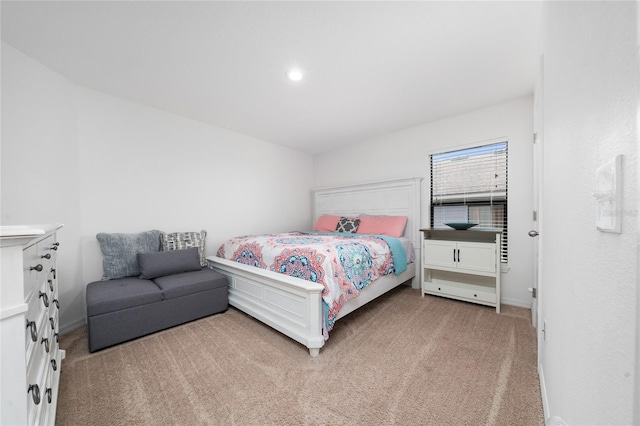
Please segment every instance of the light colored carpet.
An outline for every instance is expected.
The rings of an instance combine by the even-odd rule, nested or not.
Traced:
[[[235,309],[92,354],[88,354],[86,328],[82,327],[62,337],[60,346],[68,352],[63,363],[56,421],[60,425],[192,425],[196,424],[233,425],[544,425],[536,361],[535,330],[530,326],[530,310],[505,306],[502,314],[496,314],[494,309],[436,297],[421,297],[419,291],[402,286],[339,321],[317,359],[311,358],[306,348]]]

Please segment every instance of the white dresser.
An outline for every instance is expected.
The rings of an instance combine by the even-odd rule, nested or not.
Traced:
[[[500,283],[501,273],[500,262],[501,232],[489,230],[472,230],[422,229],[422,272],[421,276],[423,297],[426,293],[495,307],[497,313],[500,313]]]
[[[58,348],[59,330],[59,309],[56,261],[58,250],[57,231],[62,224],[37,226],[0,226],[0,369],[1,374],[0,397],[0,425],[51,425],[55,423],[55,419],[61,362],[66,353]]]

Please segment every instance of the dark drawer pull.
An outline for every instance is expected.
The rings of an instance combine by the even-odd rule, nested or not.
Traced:
[[[26,328],[30,328],[31,329],[30,332],[32,341],[35,342],[37,341],[37,327],[35,322],[27,320],[27,324]]]
[[[41,257],[41,258],[50,259],[51,259],[51,254],[48,253],[42,256]]]
[[[51,248],[50,246],[50,250],[52,250],[57,251],[59,244],[60,243],[54,243],[54,244]]]
[[[52,274],[53,272],[53,278],[56,279],[56,269],[52,268],[51,271]]]
[[[54,336],[57,344],[58,342],[59,344],[59,333],[55,333]]]
[[[49,344],[49,339],[47,338],[42,338],[41,340],[41,344],[43,344],[44,342],[45,348],[46,353],[49,353],[50,349]]]
[[[51,317],[49,318],[51,329],[54,330],[55,330],[55,323],[53,318]]]
[[[39,298],[42,298],[44,306],[48,308],[49,306],[49,302],[47,294],[43,293],[44,292],[39,292]]]
[[[37,406],[40,402],[40,390],[38,385],[37,384],[33,384],[28,386],[28,393],[31,392],[32,394],[33,401]]]
[[[45,392],[45,393],[47,396],[47,400],[49,404],[52,402],[52,388],[47,388]]]
[[[57,371],[57,363],[55,359],[52,359],[51,362],[52,367],[53,371]]]
[[[52,302],[54,305],[55,303],[56,308],[59,309],[59,303],[58,299],[54,299]]]
[[[41,272],[43,269],[42,263],[35,266],[36,267],[31,267],[30,270],[36,270],[37,272]]]
[[[50,290],[51,291],[53,292],[54,291],[53,280],[48,280],[48,282]]]

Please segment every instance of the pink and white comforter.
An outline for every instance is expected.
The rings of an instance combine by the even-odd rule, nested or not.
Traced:
[[[324,286],[323,294],[324,322],[323,332],[326,339],[335,322],[337,314],[347,300],[357,296],[363,288],[379,277],[395,272],[393,255],[389,245],[383,238],[371,235],[348,234],[338,233],[324,234],[293,232],[289,233],[235,237],[221,245],[217,252],[217,256],[226,259],[318,283]]]

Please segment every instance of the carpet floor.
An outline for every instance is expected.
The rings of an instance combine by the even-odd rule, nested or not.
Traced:
[[[491,308],[435,297],[421,297],[419,290],[401,286],[338,321],[317,358],[311,358],[305,347],[233,308],[228,311],[91,354],[88,350],[86,326],[63,335],[59,345],[68,352],[62,364],[57,416],[58,425],[486,425],[544,425],[537,366],[536,339],[528,309],[505,306],[501,315]]]

